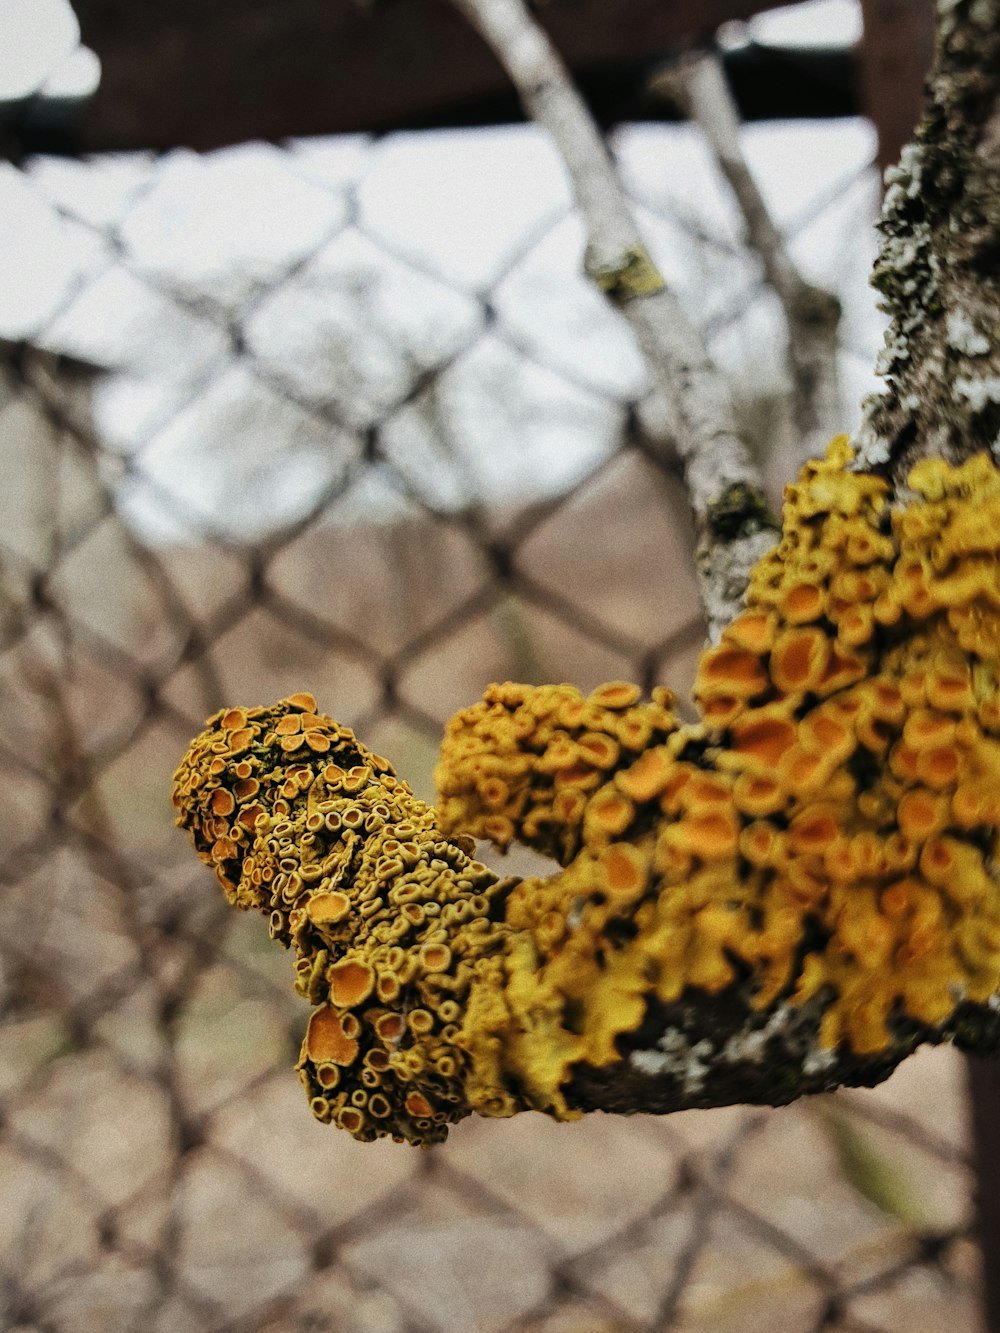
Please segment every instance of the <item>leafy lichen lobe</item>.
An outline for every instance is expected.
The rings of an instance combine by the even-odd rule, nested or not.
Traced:
[[[365,1139],[385,1134],[426,1144],[464,1114],[508,1115],[530,1107],[564,1119],[578,1114],[581,1071],[616,1070],[657,1017],[717,996],[716,1012],[758,1016],[705,1048],[682,1031],[641,1058],[690,1079],[725,1047],[734,1062],[753,1060],[791,1015],[816,1015],[800,1066],[818,1078],[842,1056],[888,1066],[924,1032],[974,1028],[1000,994],[1000,474],[986,454],[957,467],[927,460],[910,473],[911,502],[891,512],[884,479],[850,469],[851,450],[841,438],[787,490],[781,542],[754,569],[745,609],[700,660],[695,689],[701,721],[681,726],[665,689],[644,700],[636,687],[615,681],[585,696],[571,686],[496,685],[449,723],[438,770],[439,808],[419,802],[388,766],[302,694],[268,709],[232,709],[217,715],[193,743],[175,778],[178,814],[234,904],[268,914],[272,934],[295,951],[298,989],[314,1006],[299,1065],[314,1113]],[[515,838],[555,858],[563,868],[551,877],[503,881],[473,858],[472,835],[505,847]]]

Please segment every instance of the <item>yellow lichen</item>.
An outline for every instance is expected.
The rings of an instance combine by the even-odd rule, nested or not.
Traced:
[[[193,744],[177,774],[175,800],[203,858],[211,863],[232,903],[266,913],[271,935],[296,952],[296,988],[315,1005],[298,1066],[314,1113],[365,1139],[388,1133],[420,1142],[433,1142],[469,1108],[461,1074],[466,1061],[454,1038],[475,977],[503,936],[497,904],[507,889],[471,855],[471,841],[445,837],[433,811],[416,799],[383,759],[367,750],[349,730],[316,713],[313,697],[302,693],[269,709],[239,709],[220,714]],[[290,753],[285,741],[303,735],[307,744]],[[254,819],[240,818],[251,801]]]
[[[849,471],[850,450],[841,438],[787,490],[781,542],[753,571],[745,610],[702,657],[694,687],[702,721],[680,727],[665,689],[643,702],[636,687],[616,681],[584,696],[571,686],[495,685],[449,723],[438,770],[439,808],[421,804],[388,766],[301,694],[272,708],[221,712],[194,742],[177,775],[175,804],[233,903],[266,913],[273,936],[296,950],[297,989],[315,1005],[299,1067],[314,1113],[365,1139],[385,1134],[431,1143],[467,1111],[504,1116],[529,1106],[568,1118],[566,1091],[576,1065],[607,1066],[656,1005],[736,987],[749,1006],[820,1004],[819,1042],[867,1056],[890,1048],[894,1026],[944,1024],[964,1001],[983,1002],[1000,992],[1000,895],[995,874],[1000,822],[1000,474],[985,454],[957,468],[925,461],[910,473],[911,503],[893,512],[884,480]],[[471,834],[505,847],[515,838],[556,859],[564,869],[546,879],[501,880],[472,858]]]

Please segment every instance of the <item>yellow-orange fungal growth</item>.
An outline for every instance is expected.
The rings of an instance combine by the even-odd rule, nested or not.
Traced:
[[[629,768],[616,772],[615,782],[621,792],[632,801],[640,803],[651,801],[667,787],[676,767],[668,749],[664,747],[645,751]]]
[[[783,619],[790,624],[806,623],[818,619],[824,608],[825,598],[822,590],[813,583],[800,583],[789,588],[782,598],[780,608]]]
[[[593,816],[594,828],[611,835],[627,828],[628,802],[647,800],[657,793],[671,770],[669,760],[651,757],[678,728],[669,691],[656,691],[651,701],[639,704],[640,692],[634,685],[614,681],[593,691],[586,699],[570,685],[531,687],[509,683],[491,686],[480,703],[456,715],[448,726],[441,764],[438,769],[439,809],[444,825],[481,838],[490,836],[489,820],[502,818],[509,836],[499,841],[502,846],[515,838],[566,865],[582,848],[584,819],[599,788],[598,810]],[[617,802],[605,787],[612,776],[623,799]],[[631,753],[638,738],[642,741],[640,754]]]
[[[504,931],[494,901],[506,891],[491,872],[472,858],[472,841],[460,836],[446,838],[434,813],[395,776],[387,762],[358,742],[351,731],[318,714],[313,697],[302,693],[271,708],[235,709],[219,714],[193,743],[176,775],[175,802],[202,858],[213,864],[222,887],[235,906],[258,909],[268,916],[271,935],[295,951],[296,989],[315,1006],[303,1042],[298,1068],[314,1113],[365,1140],[388,1134],[426,1144],[443,1138],[448,1123],[469,1113],[462,1075],[468,1060],[454,1038],[480,963],[476,959],[498,948]],[[299,735],[308,742],[292,752],[284,742]],[[451,925],[443,927],[444,912],[451,907]],[[314,732],[323,743],[308,744]]]
[[[817,691],[830,657],[830,645],[828,637],[819,628],[796,628],[787,630],[779,636],[771,655],[769,685],[772,679],[774,686],[784,695],[793,695],[809,691]]]
[[[750,651],[733,647],[726,642],[705,651],[700,659],[695,685],[695,696],[718,694],[735,698],[749,698],[759,694],[768,687],[768,679],[760,659]]]
[[[747,760],[756,761],[766,770],[773,770],[786,752],[795,744],[798,734],[796,724],[781,710],[763,708],[746,711],[742,717],[733,721],[730,730],[731,749],[734,766],[742,767]]]
[[[420,803],[387,765],[301,695],[269,709],[228,709],[194,741],[175,778],[178,815],[234,903],[266,913],[272,935],[295,950],[297,988],[314,1006],[299,1071],[315,1114],[367,1139],[383,1134],[432,1143],[469,1110],[497,1116],[532,1107],[568,1119],[573,1071],[625,1059],[655,1007],[723,990],[739,996],[744,1008],[815,1007],[819,1043],[863,1056],[890,1051],[896,1032],[947,1024],[962,1003],[1000,996],[1000,895],[996,875],[1000,821],[1000,475],[986,455],[955,468],[933,461],[912,470],[910,504],[894,511],[883,479],[849,471],[850,450],[841,438],[787,490],[781,542],[753,571],[745,609],[701,659],[695,685],[701,721],[680,727],[665,689],[644,702],[635,686],[615,681],[584,696],[571,686],[495,685],[449,723],[438,768],[438,810]],[[474,837],[525,842],[564,867],[548,878],[503,881],[472,859]]]
[[[612,788],[600,790],[589,803],[584,822],[584,831],[588,842],[595,843],[601,839],[617,837],[624,833],[631,823],[635,814],[635,807],[631,801]]]
[[[628,844],[613,844],[602,859],[602,881],[605,891],[616,900],[633,900],[641,896],[648,882],[650,868],[648,859],[636,848]]]

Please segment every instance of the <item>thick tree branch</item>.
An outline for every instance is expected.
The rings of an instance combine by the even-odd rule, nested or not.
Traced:
[[[759,473],[737,432],[728,389],[708,355],[703,342],[654,265],[643,242],[599,132],[557,52],[522,0],[453,0],[480,33],[508,73],[529,116],[552,136],[566,167],[587,232],[587,271],[629,322],[644,353],[654,390],[667,406],[675,446],[681,460],[696,526],[696,558],[711,641],[737,611],[750,568],[774,541]]]
[[[939,0],[937,49],[925,114],[914,141],[904,149],[900,165],[887,171],[887,193],[880,228],[883,240],[873,279],[892,321],[878,365],[888,381],[884,391],[868,401],[860,433],[857,466],[878,469],[900,484],[914,459],[926,456],[959,460],[986,449],[997,455],[1000,438],[1000,0]]]
[[[990,456],[1000,422],[999,156],[1000,0],[939,0],[940,38],[931,112],[887,199],[879,277],[891,300],[890,387],[867,415],[860,460],[841,439],[787,491],[782,544],[753,568],[746,608],[702,657],[695,686],[700,723],[680,726],[664,689],[643,702],[636,688],[614,682],[583,698],[569,686],[496,686],[449,724],[438,775],[439,808],[417,801],[384,761],[300,694],[270,707],[221,712],[192,744],[175,778],[180,821],[236,906],[264,911],[273,936],[294,950],[298,991],[314,1005],[298,1068],[315,1114],[367,1139],[387,1133],[431,1143],[469,1111],[498,1116],[533,1107],[564,1119],[585,1110],[658,1111],[750,1101],[774,1104],[841,1085],[878,1083],[921,1042],[951,1040],[972,1051],[1000,1045],[1000,474]],[[674,307],[634,233],[603,150],[546,43],[516,0],[457,0],[490,34],[533,112],[561,138],[574,173],[597,173],[580,191],[591,239],[591,262],[660,360],[661,386],[674,385],[692,492],[706,531],[714,454],[749,485],[713,371],[685,323],[678,339],[666,329]],[[473,858],[473,837],[526,842],[564,867],[549,878],[503,880]]]
[[[761,259],[765,277],[782,306],[788,330],[788,358],[793,386],[792,423],[801,459],[818,456],[842,421],[837,371],[837,340],[840,306],[835,296],[805,281],[794,264],[747,164],[741,145],[739,113],[719,59],[715,51],[699,51],[683,57],[653,77],[649,87],[653,93],[675,103],[704,134],[719,166],[730,186],[745,223],[750,246]]]

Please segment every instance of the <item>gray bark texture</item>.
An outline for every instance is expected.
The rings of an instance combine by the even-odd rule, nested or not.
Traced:
[[[938,456],[955,462],[987,449],[1000,459],[1000,0],[939,0],[937,49],[924,115],[913,142],[904,149],[899,165],[888,170],[886,198],[881,222],[882,246],[872,279],[892,320],[878,366],[886,379],[885,391],[869,400],[858,439],[858,467],[881,471],[899,485],[917,458]]]

